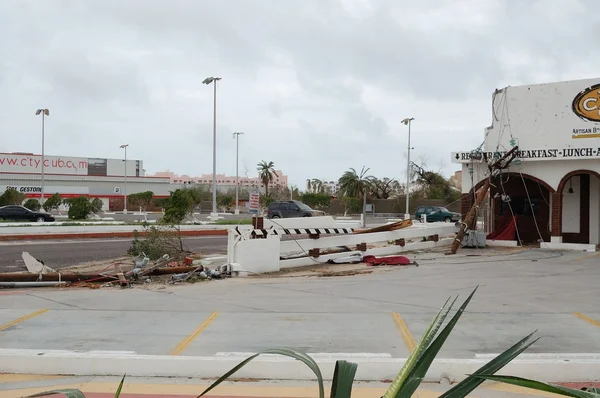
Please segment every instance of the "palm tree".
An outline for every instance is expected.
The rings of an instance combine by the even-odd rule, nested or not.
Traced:
[[[273,176],[278,176],[274,168],[274,163],[271,161],[267,162],[263,160],[257,164],[257,169],[259,178],[265,187],[265,196],[268,196],[269,192],[268,191],[269,185],[273,180]]]
[[[362,195],[363,197],[363,228],[366,224],[366,200],[367,194],[371,189],[371,182],[374,177],[365,175],[369,170],[363,166],[360,173],[357,173],[355,169],[351,168],[343,174],[338,181],[339,185],[339,194],[342,196],[346,196],[358,198]]]
[[[323,181],[315,178],[316,179],[312,179],[312,192],[317,193],[322,193],[324,192],[324,188]]]

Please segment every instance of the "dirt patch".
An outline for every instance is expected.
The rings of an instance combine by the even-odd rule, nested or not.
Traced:
[[[249,276],[249,278],[259,279],[264,278],[281,278],[304,277],[335,277],[359,275],[389,271],[400,268],[411,267],[415,265],[401,266],[378,266],[374,267],[368,266],[364,263],[350,264],[333,264],[323,263],[312,265],[286,269],[276,272],[260,274]]]

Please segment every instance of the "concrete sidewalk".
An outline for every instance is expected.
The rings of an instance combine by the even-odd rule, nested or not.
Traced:
[[[53,373],[91,375],[117,375],[126,373],[138,376],[217,377],[246,355],[265,348],[286,346],[317,354],[328,375],[334,359],[349,359],[359,363],[358,377],[362,380],[384,380],[394,376],[446,298],[460,294],[463,298],[479,284],[477,294],[442,350],[428,380],[438,381],[444,373],[457,379],[536,329],[542,339],[532,346],[522,358],[506,369],[507,373],[550,381],[585,381],[598,379],[600,360],[600,294],[597,288],[600,253],[554,252],[538,249],[464,250],[455,256],[445,256],[441,253],[410,254],[421,266],[369,268],[370,274],[341,277],[252,277],[199,283],[185,286],[145,285],[130,289],[37,289],[0,291],[0,373]],[[279,377],[287,379],[308,377],[292,363],[264,359],[245,369],[238,377]]]
[[[45,391],[70,388],[80,389],[89,398],[112,398],[121,379],[117,377],[79,377],[0,374],[0,398],[14,398],[26,396]],[[248,381],[244,382],[226,382],[209,392],[208,397],[250,397],[311,398],[318,397],[318,390],[316,382],[307,382]],[[210,385],[209,381],[199,379],[135,378],[127,377],[121,394],[121,398],[149,398],[153,397],[186,398],[196,397]],[[473,397],[506,398],[541,397],[557,397],[557,395],[530,390],[497,383],[488,383],[481,386],[468,396]],[[356,398],[371,398],[382,397],[390,384],[381,382],[369,383],[355,382],[352,396]],[[423,384],[413,397],[424,398],[437,397],[452,386],[448,385],[431,384]],[[329,396],[329,384],[326,384],[325,396]]]

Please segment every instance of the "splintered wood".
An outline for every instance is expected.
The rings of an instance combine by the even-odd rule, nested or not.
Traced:
[[[390,224],[388,224],[381,226],[364,230],[355,231],[354,234],[359,234],[379,232],[386,232],[401,229],[408,227],[412,225],[412,220],[404,220]]]

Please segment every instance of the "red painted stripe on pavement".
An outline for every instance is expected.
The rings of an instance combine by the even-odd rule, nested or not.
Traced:
[[[584,387],[591,388],[591,387],[600,388],[600,382],[555,382],[557,383],[552,383],[554,384],[574,389],[580,390]]]
[[[190,395],[184,394],[179,395],[177,394],[143,394],[121,393],[120,398],[186,398],[196,398],[199,394]],[[86,398],[114,398],[114,393],[84,392]],[[266,398],[268,397],[254,396],[244,396],[216,395],[205,395],[206,398]],[[288,398],[295,398],[293,397],[285,397]]]
[[[29,234],[7,235],[0,235],[0,241],[23,240],[34,240],[79,239],[119,238],[128,238],[133,237],[133,232],[94,232],[92,233],[63,233],[41,234]],[[203,230],[181,231],[181,235],[190,237],[197,236],[226,236],[229,231],[225,230]],[[146,232],[139,231],[139,236],[145,236]]]

